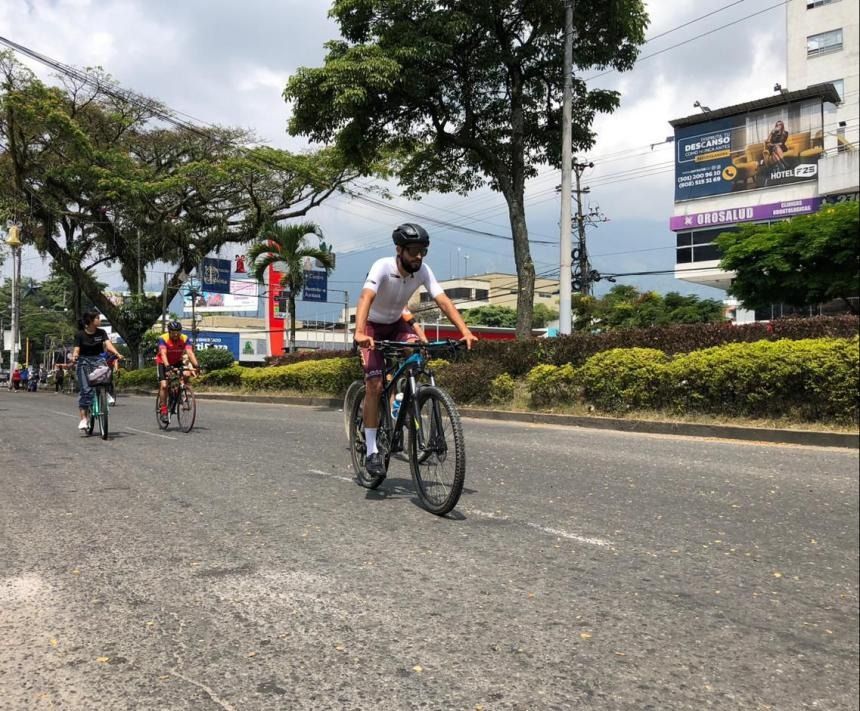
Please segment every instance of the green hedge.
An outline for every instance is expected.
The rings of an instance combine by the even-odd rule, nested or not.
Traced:
[[[118,387],[150,387],[155,388],[157,385],[157,370],[155,366],[131,370],[127,370],[121,369],[117,381]]]
[[[340,395],[354,379],[362,377],[362,371],[358,358],[350,357],[301,362],[290,365],[255,368],[247,368],[235,365],[229,368],[214,371],[203,376],[200,380],[202,384],[220,387],[238,387],[248,390],[291,390],[323,392]]]
[[[583,397],[586,401],[603,410],[612,411],[660,407],[665,396],[668,378],[666,367],[667,357],[661,350],[645,348],[614,349],[594,355],[577,371],[576,378],[581,384]]]
[[[858,421],[858,372],[860,362],[857,337],[850,339],[824,339],[733,344],[678,356],[669,363],[667,368],[672,386],[668,403],[676,410],[756,417],[773,417],[790,416],[808,421],[831,420],[850,422]]]
[[[231,352],[222,348],[206,348],[196,352],[197,361],[204,372],[209,372],[233,366],[235,361]]]
[[[635,409],[673,410],[679,413],[695,412],[726,416],[773,418],[789,417],[807,421],[857,422],[860,385],[860,338],[848,339],[819,339],[768,341],[729,344],[671,357],[656,349],[615,349],[594,355],[580,368],[544,364],[534,367],[525,378],[533,406],[545,408],[580,401],[607,413]]]
[[[531,369],[540,364],[562,365],[568,362],[578,368],[595,354],[617,348],[653,348],[672,355],[733,343],[821,338],[851,338],[859,331],[860,321],[857,316],[778,319],[768,323],[756,323],[736,326],[729,323],[676,325],[643,329],[616,329],[598,334],[577,333],[565,337],[533,339],[522,341],[480,341],[470,353],[462,355],[467,360],[479,360],[499,364],[501,371],[516,377],[525,376]]]

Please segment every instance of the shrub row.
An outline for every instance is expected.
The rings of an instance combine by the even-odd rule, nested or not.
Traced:
[[[860,386],[860,339],[850,339],[835,338],[734,343],[670,357],[660,350],[639,348],[611,350],[594,355],[581,367],[538,365],[527,374],[526,381],[532,404],[540,408],[582,401],[608,413],[634,409],[653,409],[721,415],[771,418],[788,416],[808,421],[827,421],[858,422],[858,390]]]
[[[335,395],[343,393],[351,381],[362,376],[361,366],[357,358],[331,358],[322,360],[299,362],[288,365],[275,366],[263,368],[247,368],[236,365],[207,373],[201,377],[200,382],[205,385],[235,387],[251,390],[293,390],[329,393]]]
[[[281,365],[288,365],[303,362],[336,358],[357,357],[352,351],[347,349],[341,350],[321,350],[306,351],[267,357],[265,360],[266,365],[276,366]]]
[[[514,376],[523,376],[538,364],[561,365],[567,363],[579,366],[596,353],[618,348],[641,348],[656,349],[670,355],[695,351],[726,344],[762,341],[795,340],[830,337],[835,338],[851,338],[859,332],[860,320],[857,316],[781,319],[766,323],[758,323],[735,326],[729,323],[676,325],[643,329],[617,329],[599,334],[576,334],[555,338],[515,342],[508,341],[480,342],[468,357],[499,362],[503,370]]]

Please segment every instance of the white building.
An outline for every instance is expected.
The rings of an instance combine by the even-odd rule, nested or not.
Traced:
[[[860,6],[856,0],[792,0],[786,4],[787,90],[792,91],[823,83],[832,83],[840,95],[841,103],[830,108],[825,119],[825,149],[852,144],[856,146],[860,137],[860,120],[857,115],[860,102]]]
[[[858,7],[856,0],[791,0],[786,5],[787,73],[786,87],[776,83],[773,96],[669,121],[675,129],[676,172],[675,205],[669,228],[676,233],[676,278],[725,290],[729,288],[734,274],[719,269],[720,254],[713,242],[717,235],[748,222],[767,223],[817,211],[824,203],[858,199],[860,167],[858,101],[860,94]],[[753,320],[753,313],[737,310],[736,321]]]

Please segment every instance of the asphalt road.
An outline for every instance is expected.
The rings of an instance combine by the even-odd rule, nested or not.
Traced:
[[[822,709],[858,709],[858,453],[850,450],[753,444],[471,420],[465,422],[468,456],[466,490],[454,514],[441,520],[419,508],[406,465],[398,461],[379,493],[353,484],[340,412],[288,406],[202,401],[197,428],[190,434],[157,431],[150,398],[123,396],[111,416],[116,433],[109,441],[79,436],[72,397],[0,391],[0,709]]]

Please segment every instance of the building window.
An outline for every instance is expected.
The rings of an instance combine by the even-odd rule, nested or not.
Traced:
[[[448,297],[452,299],[471,299],[471,289],[462,287],[457,287],[455,288],[445,289],[445,292]]]
[[[839,1],[841,0],[807,0],[807,9],[813,9],[824,5],[828,5]]]
[[[431,297],[429,293],[425,292],[422,292],[419,297],[420,303],[426,303],[431,301]]]
[[[474,301],[489,301],[489,291],[484,289],[476,289],[475,294]]]
[[[812,57],[843,50],[843,33],[841,28],[835,30],[813,35],[807,37],[807,56]]]
[[[834,80],[830,82],[836,90],[840,98],[840,102],[844,101],[844,79],[837,79],[839,80]]]

